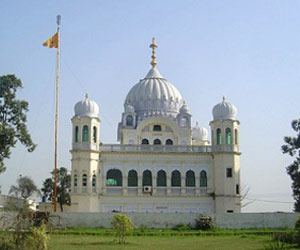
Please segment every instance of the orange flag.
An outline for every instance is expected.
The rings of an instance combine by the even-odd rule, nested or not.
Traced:
[[[51,48],[58,48],[58,33],[57,31],[54,35],[45,42],[44,41],[43,45],[48,47]]]

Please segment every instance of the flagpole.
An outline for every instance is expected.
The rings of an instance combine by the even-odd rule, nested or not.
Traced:
[[[57,210],[57,165],[58,161],[57,157],[58,145],[58,111],[59,91],[59,78],[60,54],[60,25],[61,17],[59,14],[57,17],[57,31],[58,37],[57,56],[56,74],[56,78],[55,97],[55,141],[54,160],[54,185],[53,190],[54,188],[53,200],[54,212],[58,211]]]

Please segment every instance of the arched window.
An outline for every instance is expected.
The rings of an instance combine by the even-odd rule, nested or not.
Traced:
[[[158,170],[157,177],[157,187],[166,187],[166,172],[164,170],[160,170],[159,172]]]
[[[154,145],[161,145],[161,141],[159,139],[155,139],[154,141]]]
[[[152,175],[151,171],[147,170],[146,169],[143,173],[142,186],[152,186]]]
[[[172,172],[171,179],[171,186],[174,187],[180,187],[181,185],[181,175],[179,171],[177,170],[176,170]]]
[[[219,127],[216,132],[217,140],[217,145],[220,145],[222,142],[221,130]]]
[[[97,141],[97,128],[95,125],[93,128],[93,142],[96,143]]]
[[[188,126],[189,122],[189,118],[185,116],[181,118],[181,126],[185,127]]]
[[[95,173],[92,177],[92,187],[96,187],[96,176]]]
[[[79,138],[78,137],[79,129],[77,125],[75,128],[75,142],[78,142]]]
[[[148,146],[149,142],[148,139],[142,139],[142,144],[147,144]]]
[[[126,126],[133,126],[133,117],[130,115],[129,114],[126,118]]]
[[[206,171],[202,170],[200,173],[200,187],[207,187],[207,176]]]
[[[231,143],[232,145],[232,140],[231,129],[230,128],[226,128],[225,133],[226,140],[226,144],[230,145]]]
[[[77,187],[78,183],[78,179],[76,173],[73,178],[74,183],[74,187]]]
[[[128,174],[128,187],[137,187],[138,185],[138,179],[137,172],[134,170],[130,170]]]
[[[235,144],[238,144],[238,131],[239,130],[235,129]]]
[[[82,135],[82,141],[85,142],[89,142],[89,131],[87,130],[89,130],[87,125],[85,125],[83,126]]]
[[[82,176],[82,187],[86,187],[87,185],[87,176],[88,175],[84,174]]]
[[[154,125],[153,127],[153,131],[161,131],[162,129],[161,130],[161,125]]]
[[[107,186],[122,186],[122,174],[120,170],[114,169],[112,169],[107,172],[106,183]]]
[[[193,171],[191,170],[190,170],[186,172],[186,187],[195,187],[195,175]]]
[[[166,141],[166,145],[173,145],[173,141],[171,139],[167,139]]]

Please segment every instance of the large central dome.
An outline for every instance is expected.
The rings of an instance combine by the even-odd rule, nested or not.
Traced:
[[[162,77],[156,67],[152,67],[144,79],[140,80],[137,84],[132,87],[127,96],[124,104],[125,108],[129,105],[133,106],[138,116],[168,115],[176,116],[179,112],[180,109],[183,104],[183,99],[180,93],[175,86],[174,86],[168,81]]]

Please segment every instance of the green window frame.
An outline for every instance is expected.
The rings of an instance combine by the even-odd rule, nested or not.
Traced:
[[[79,139],[78,137],[79,133],[79,129],[77,125],[75,128],[75,142],[77,143]]]
[[[116,169],[112,169],[108,170],[106,177],[106,186],[115,186],[119,187],[122,186],[122,172],[120,170]]]
[[[87,125],[84,125],[82,131],[82,141],[85,142],[89,142],[89,130]]]
[[[207,174],[205,170],[202,170],[200,173],[200,187],[207,187]]]
[[[222,141],[222,135],[221,130],[219,127],[216,131],[217,141],[217,145],[221,145]]]
[[[166,145],[173,145],[173,140],[169,139],[166,140]]]
[[[138,178],[137,171],[133,170],[130,170],[128,173],[128,187],[137,187],[138,185]]]
[[[174,187],[181,187],[181,173],[177,170],[176,170],[172,172],[171,179],[171,186]]]
[[[92,187],[96,187],[96,176],[95,173],[92,177]]]
[[[159,172],[158,170],[157,177],[157,187],[166,187],[166,172],[164,170],[160,170]]]
[[[195,187],[195,173],[191,170],[190,170],[186,172],[186,187]]]
[[[232,136],[231,129],[230,128],[226,128],[225,132],[226,144],[231,145],[232,143]]]
[[[97,141],[97,128],[95,125],[93,128],[93,142],[96,143]]]
[[[87,176],[88,175],[84,174],[82,176],[82,187],[86,187],[87,185]]]
[[[143,188],[145,186],[152,186],[152,174],[150,170],[146,170],[143,172],[142,184]]]
[[[78,183],[78,179],[76,173],[73,178],[74,182],[74,187],[77,187]]]

